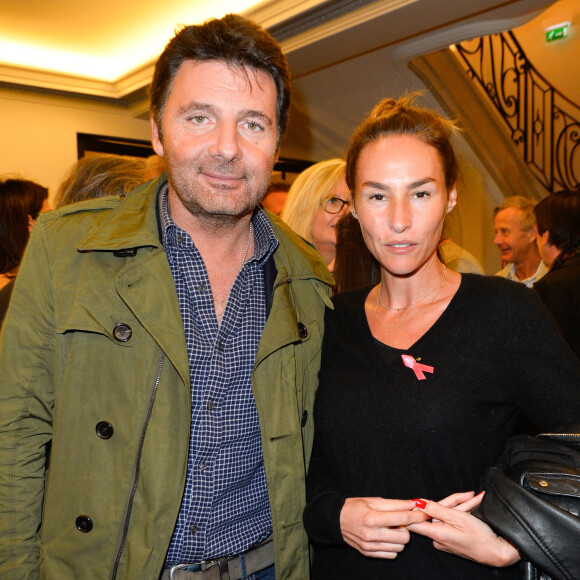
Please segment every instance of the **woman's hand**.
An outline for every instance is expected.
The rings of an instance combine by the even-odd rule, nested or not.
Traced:
[[[363,555],[376,558],[393,559],[402,551],[410,539],[410,534],[406,526],[426,521],[429,517],[421,511],[416,510],[415,500],[395,500],[379,498],[347,498],[340,514],[340,525],[344,541]]]
[[[409,525],[409,529],[414,532],[431,538],[436,549],[458,555],[486,565],[498,567],[508,566],[520,560],[520,556],[516,548],[506,540],[500,537],[486,524],[468,512],[479,504],[483,498],[483,493],[474,497],[472,492],[461,494],[455,494],[439,502],[417,500],[417,506],[424,513],[434,519],[430,522]]]

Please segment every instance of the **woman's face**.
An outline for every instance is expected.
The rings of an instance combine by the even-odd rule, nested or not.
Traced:
[[[447,192],[443,167],[437,150],[414,137],[405,135],[395,135],[381,138],[364,147],[359,156],[356,173],[353,214],[359,221],[364,239],[370,251],[385,269],[395,275],[408,275],[420,269],[434,254],[439,241],[445,215],[451,211],[456,203],[455,185]]]
[[[340,219],[348,210],[348,205],[344,205],[343,209],[335,214],[329,213],[322,207],[319,208],[315,216],[311,229],[312,242],[328,264],[334,259],[336,248],[336,225]],[[342,177],[337,183],[331,191],[330,198],[338,198],[348,202],[351,196],[344,177]]]

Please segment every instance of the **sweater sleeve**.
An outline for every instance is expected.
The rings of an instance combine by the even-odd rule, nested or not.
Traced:
[[[304,513],[304,526],[312,543],[327,546],[344,544],[340,524],[340,514],[347,496],[338,490],[332,478],[328,476],[329,471],[322,448],[315,435],[314,447],[307,478],[307,503]]]
[[[310,539],[314,544],[325,545],[335,545],[344,544],[340,527],[340,514],[347,496],[339,491],[337,482],[332,475],[333,471],[326,455],[324,441],[325,436],[322,432],[322,426],[325,418],[320,416],[320,397],[325,395],[332,386],[332,381],[329,377],[329,372],[342,364],[336,359],[335,338],[338,331],[336,327],[336,311],[327,310],[325,320],[325,333],[323,341],[319,386],[314,407],[314,414],[315,430],[312,454],[306,481],[306,489],[307,503],[304,513],[304,525]]]

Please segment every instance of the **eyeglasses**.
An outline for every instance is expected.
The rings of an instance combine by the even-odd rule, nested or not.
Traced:
[[[336,214],[340,213],[343,209],[345,205],[348,206],[350,205],[350,200],[344,200],[340,198],[336,197],[332,197],[327,200],[323,206],[324,211],[330,214]]]

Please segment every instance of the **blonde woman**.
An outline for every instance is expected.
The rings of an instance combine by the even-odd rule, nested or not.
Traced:
[[[341,159],[330,159],[313,165],[300,174],[291,186],[285,206],[280,217],[284,221],[301,236],[314,245],[324,259],[328,267],[332,272],[336,248],[336,225],[339,220],[348,210],[351,195],[345,180],[345,174],[346,162]]]

